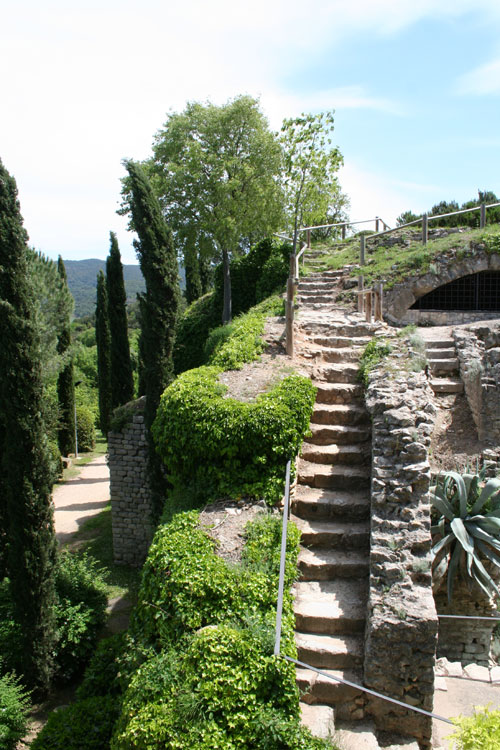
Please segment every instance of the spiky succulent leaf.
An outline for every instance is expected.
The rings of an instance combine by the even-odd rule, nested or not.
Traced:
[[[453,551],[451,555],[448,567],[447,590],[448,600],[451,601],[456,574],[457,574],[461,555],[463,550],[460,544],[455,543]]]
[[[485,485],[482,490],[477,500],[474,504],[470,511],[470,515],[476,515],[493,496],[497,492],[499,492],[500,488],[500,479],[495,478],[489,480]]]
[[[500,556],[496,555],[487,544],[478,539],[477,544],[478,547],[488,560],[489,560],[498,567],[500,568]]]
[[[474,524],[470,524],[468,527],[470,534],[475,537],[490,544],[493,548],[500,552],[500,540],[496,539],[492,536],[478,527],[478,526]]]
[[[431,552],[432,561],[434,562],[441,551],[451,544],[454,539],[454,534],[450,533],[439,541],[432,547]]]
[[[453,532],[455,536],[465,551],[470,554],[474,554],[474,543],[469,534],[463,522],[462,518],[454,518],[450,525]]]
[[[443,515],[450,521],[454,520],[455,515],[452,507],[449,501],[435,491],[430,493],[430,500],[432,505]]]

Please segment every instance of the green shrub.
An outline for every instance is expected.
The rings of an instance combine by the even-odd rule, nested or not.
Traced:
[[[31,750],[103,750],[109,746],[114,724],[118,716],[119,710],[117,700],[111,696],[100,696],[85,699],[51,713],[45,726],[30,746]]]
[[[90,409],[80,406],[76,408],[77,420],[78,451],[87,452],[92,450],[95,446],[96,435],[95,430],[95,416]]]
[[[278,249],[274,250],[264,264],[262,274],[256,285],[256,302],[263,300],[275,293],[282,291],[286,283],[289,273],[289,269],[290,263],[289,259],[291,248],[287,245],[283,245]]]
[[[30,709],[30,702],[29,695],[21,685],[19,679],[12,673],[8,673],[0,677],[0,750],[15,750],[18,742],[26,733],[28,726],[28,713]]]
[[[50,463],[52,478],[52,482],[54,483],[62,476],[63,472],[63,464],[60,450],[58,445],[56,441],[49,441]]]
[[[225,332],[224,327],[216,329],[211,333],[207,341],[206,351],[211,353],[207,360],[209,364],[220,367],[224,370],[232,370],[241,369],[243,364],[257,359],[264,348],[262,337],[265,321],[265,316],[257,312],[252,311],[234,319],[229,331]]]
[[[206,490],[206,497],[225,496],[237,497],[244,495],[264,497],[271,502],[277,501],[283,491],[285,466],[288,459],[297,455],[304,435],[308,429],[315,397],[315,389],[307,377],[291,376],[283,380],[269,392],[259,396],[254,403],[245,403],[229,398],[223,398],[226,388],[218,382],[219,367],[202,367],[182,374],[163,394],[152,430],[156,445],[166,467],[169,480],[175,485],[185,485],[191,482],[202,483]]]
[[[118,679],[120,670],[120,658],[125,647],[125,637],[123,633],[118,633],[100,641],[85,671],[83,679],[77,691],[77,697],[80,701],[85,698],[107,695],[120,695],[121,687]]]
[[[107,591],[102,569],[98,567],[97,562],[87,555],[73,554],[66,550],[62,550],[59,554],[55,579],[57,597],[56,610],[56,622],[58,633],[58,640],[56,648],[56,660],[59,678],[69,679],[79,672],[88,660],[95,646],[99,630],[104,622],[107,603]]]
[[[500,710],[491,710],[487,707],[475,707],[473,717],[460,717],[452,719],[458,728],[454,734],[448,738],[454,740],[457,750],[497,750],[500,746]]]
[[[486,473],[484,468],[477,474],[465,474],[449,471],[439,476],[435,485],[430,488],[430,498],[435,517],[431,530],[433,537],[432,555],[433,559],[433,583],[436,590],[446,576],[448,599],[452,600],[453,586],[460,568],[467,571],[467,576],[478,584],[488,598],[500,595],[500,590],[483,563],[487,561],[500,568],[500,479],[496,478],[486,480]],[[462,556],[467,558],[467,566],[460,566]]]
[[[19,673],[21,669],[21,663],[19,657],[22,647],[22,636],[20,626],[14,619],[14,611],[12,599],[9,588],[9,581],[6,577],[0,584],[0,674],[4,674],[8,672],[15,672]]]
[[[214,303],[214,294],[210,292],[192,303],[179,318],[176,327],[176,335],[173,354],[175,374],[178,374],[205,364],[204,346],[210,331],[221,324],[221,312],[216,311]]]
[[[360,360],[358,376],[358,380],[367,388],[369,381],[369,374],[384,358],[390,354],[391,350],[391,346],[380,339],[372,338],[365,348]]]

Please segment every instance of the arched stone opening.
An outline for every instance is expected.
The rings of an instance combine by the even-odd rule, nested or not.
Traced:
[[[440,286],[417,299],[410,309],[415,310],[460,311],[493,312],[500,312],[500,271],[483,271],[466,275]]]

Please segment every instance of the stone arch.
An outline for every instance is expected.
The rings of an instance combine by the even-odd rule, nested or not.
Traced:
[[[421,297],[449,283],[470,275],[486,271],[500,271],[500,255],[476,250],[474,254],[460,259],[455,258],[436,258],[426,273],[419,276],[410,277],[402,283],[397,284],[384,295],[384,301],[386,316],[389,322],[399,324],[418,323],[445,324],[500,317],[500,312],[448,311],[433,312],[425,310],[411,309]]]

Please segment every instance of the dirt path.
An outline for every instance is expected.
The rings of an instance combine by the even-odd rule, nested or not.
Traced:
[[[80,527],[84,522],[104,509],[110,498],[109,468],[106,462],[106,456],[98,456],[98,457],[82,468],[81,472],[75,477],[56,487],[53,492],[53,498],[55,509],[54,517],[56,534],[59,544],[63,545],[70,541],[71,537]]]

